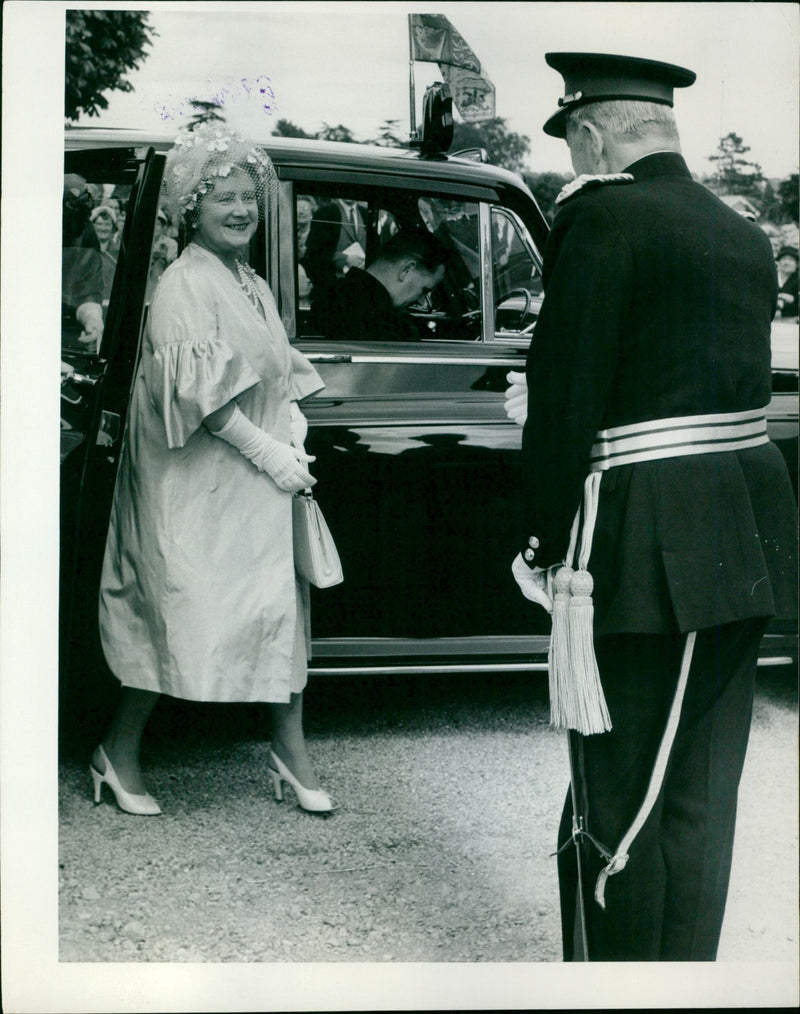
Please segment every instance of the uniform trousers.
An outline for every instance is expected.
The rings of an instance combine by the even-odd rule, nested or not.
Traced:
[[[577,928],[577,849],[571,844],[558,857],[564,960],[621,961],[695,961],[716,959],[730,875],[738,790],[750,729],[758,648],[768,620],[749,619],[698,632],[681,715],[662,788],[651,813],[630,848],[627,866],[605,882],[605,910],[594,899],[595,882],[607,861],[584,836],[581,840],[588,952],[584,957]],[[620,634],[596,639],[598,665],[613,727],[609,733],[585,736],[569,732],[579,807],[583,813],[583,827],[613,853],[636,816],[645,795],[678,680],[686,635]],[[571,837],[573,807],[570,790],[564,807],[558,838],[560,846]]]

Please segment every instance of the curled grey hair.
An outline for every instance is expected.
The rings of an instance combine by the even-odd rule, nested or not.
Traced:
[[[673,109],[667,104],[634,100],[601,100],[584,104],[570,111],[566,120],[566,131],[568,136],[571,129],[575,129],[582,120],[590,122],[598,129],[622,140],[632,141],[655,136],[671,142],[679,143],[679,135]]]

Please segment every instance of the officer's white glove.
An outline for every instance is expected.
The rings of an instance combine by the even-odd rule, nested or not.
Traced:
[[[304,465],[316,459],[303,451],[277,440],[256,426],[242,414],[237,404],[228,422],[219,430],[210,430],[214,435],[228,442],[253,463],[261,472],[266,472],[281,489],[288,492],[298,492],[315,484],[315,480]]]
[[[512,562],[512,573],[524,596],[529,600],[541,606],[551,613],[553,607],[552,600],[548,592],[548,570],[539,567],[529,568],[519,553]]]
[[[506,378],[510,385],[505,392],[505,410],[508,418],[519,426],[523,426],[527,418],[528,402],[528,387],[525,373],[510,371]]]
[[[290,401],[290,425],[291,441],[296,449],[303,451],[308,429],[308,424],[306,418],[300,409],[296,401]]]

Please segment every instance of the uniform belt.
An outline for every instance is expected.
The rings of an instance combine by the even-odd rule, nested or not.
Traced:
[[[688,455],[738,450],[758,446],[768,442],[765,408],[736,412],[688,416],[642,422],[598,431],[590,456],[590,471],[597,472],[632,463]]]

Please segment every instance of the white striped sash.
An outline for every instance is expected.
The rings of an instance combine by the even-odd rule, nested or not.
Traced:
[[[677,417],[621,426],[598,431],[591,451],[590,468],[592,472],[604,471],[613,467],[638,462],[679,456],[738,450],[768,443],[765,409],[761,408],[741,412]]]

